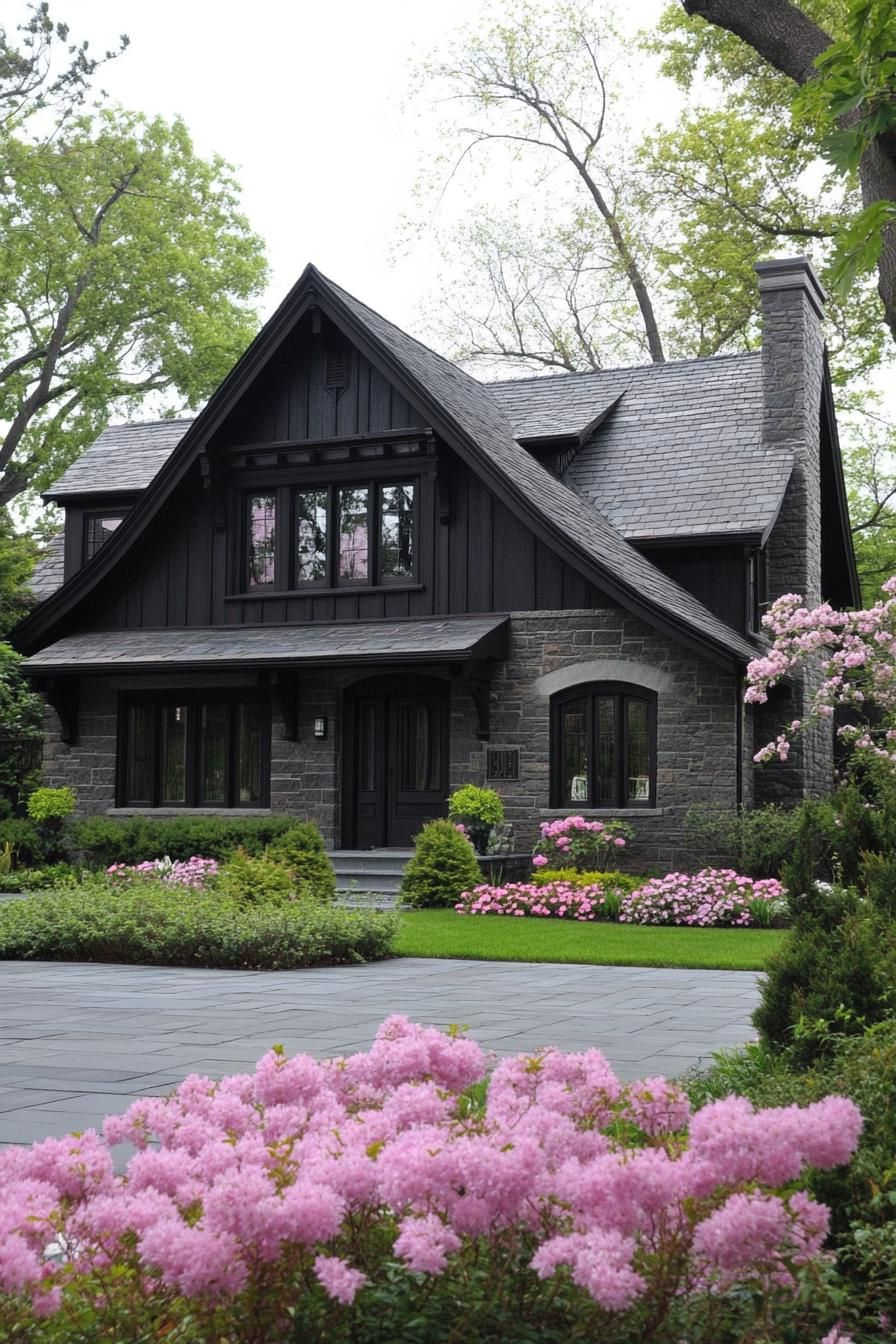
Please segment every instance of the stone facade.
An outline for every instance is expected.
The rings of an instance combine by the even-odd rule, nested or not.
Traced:
[[[736,718],[740,711],[737,678],[662,636],[634,617],[618,610],[517,613],[512,616],[508,658],[495,667],[491,693],[491,744],[520,748],[520,779],[499,784],[518,847],[529,848],[537,836],[539,822],[553,814],[549,808],[550,700],[555,692],[576,684],[602,680],[625,681],[651,689],[658,695],[657,808],[620,813],[634,824],[637,836],[629,858],[635,867],[672,867],[687,860],[681,836],[685,813],[692,804],[733,807],[737,800]],[[331,846],[341,842],[342,693],[336,680],[322,675],[303,679],[297,743],[284,740],[281,712],[275,707],[272,716],[271,769],[271,810],[314,819]],[[116,679],[84,679],[78,743],[68,746],[59,741],[56,717],[49,711],[45,767],[45,782],[54,786],[68,784],[77,792],[80,815],[115,813],[116,708],[118,691],[149,688],[237,687],[247,679]],[[461,677],[451,684],[451,788],[466,782],[485,783],[485,744],[477,739],[474,702]],[[327,737],[315,740],[312,720],[321,715],[327,718]]]
[[[552,694],[575,685],[598,681],[625,681],[657,692],[657,792],[655,809],[585,812],[585,816],[620,817],[633,824],[637,836],[626,858],[632,868],[672,868],[688,860],[683,840],[684,816],[691,805],[733,808],[737,802],[737,716],[741,712],[738,677],[669,640],[621,609],[596,611],[513,613],[508,659],[496,668],[492,687],[491,744],[520,749],[520,780],[496,785],[504,800],[508,819],[513,822],[517,848],[528,849],[537,838],[539,822],[573,809],[550,810],[550,703]],[[473,705],[460,691],[454,697],[452,724],[452,785],[485,782],[485,744],[476,741]]]

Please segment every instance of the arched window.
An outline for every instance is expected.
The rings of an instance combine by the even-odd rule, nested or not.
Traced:
[[[656,806],[656,694],[644,688],[622,683],[593,683],[569,688],[553,697],[551,704],[552,779],[551,805],[555,807],[632,808]]]

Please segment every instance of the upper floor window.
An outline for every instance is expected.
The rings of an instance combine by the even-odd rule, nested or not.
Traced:
[[[89,561],[101,548],[123,521],[123,514],[116,515],[89,515],[85,518],[84,537],[84,562]]]
[[[615,683],[594,683],[569,689],[554,697],[551,704],[552,805],[558,807],[631,808],[655,806],[656,791],[656,696],[642,688]]]
[[[270,586],[283,591],[311,586],[330,587],[414,582],[417,562],[417,482],[410,480],[356,483],[334,486],[307,486],[248,495],[246,505],[244,572],[249,588]]]

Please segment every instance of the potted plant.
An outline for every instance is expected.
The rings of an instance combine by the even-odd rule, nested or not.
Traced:
[[[464,786],[452,793],[448,800],[449,818],[456,825],[463,826],[477,853],[482,854],[486,852],[490,835],[493,827],[504,821],[504,808],[501,798],[494,790],[470,784]]]

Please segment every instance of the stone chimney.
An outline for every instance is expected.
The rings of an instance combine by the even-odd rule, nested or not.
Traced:
[[[794,464],[781,509],[767,544],[767,595],[769,602],[789,591],[801,594],[809,607],[821,602],[821,510],[820,415],[824,363],[823,310],[826,295],[807,258],[799,257],[757,263],[762,312],[763,443],[772,452],[790,452]],[[824,723],[800,739],[786,766],[779,765],[759,771],[755,778],[755,802],[796,803],[801,797],[822,795],[831,788],[833,765],[833,726]],[[755,717],[756,741],[764,744],[775,736],[783,723],[802,717],[818,683],[818,669],[809,665],[775,693]]]
[[[791,452],[795,463],[780,514],[768,543],[768,600],[787,592],[801,593],[810,607],[821,601],[820,415],[824,349],[823,324],[825,293],[807,258],[799,257],[757,263],[762,310],[763,440],[768,448]]]

